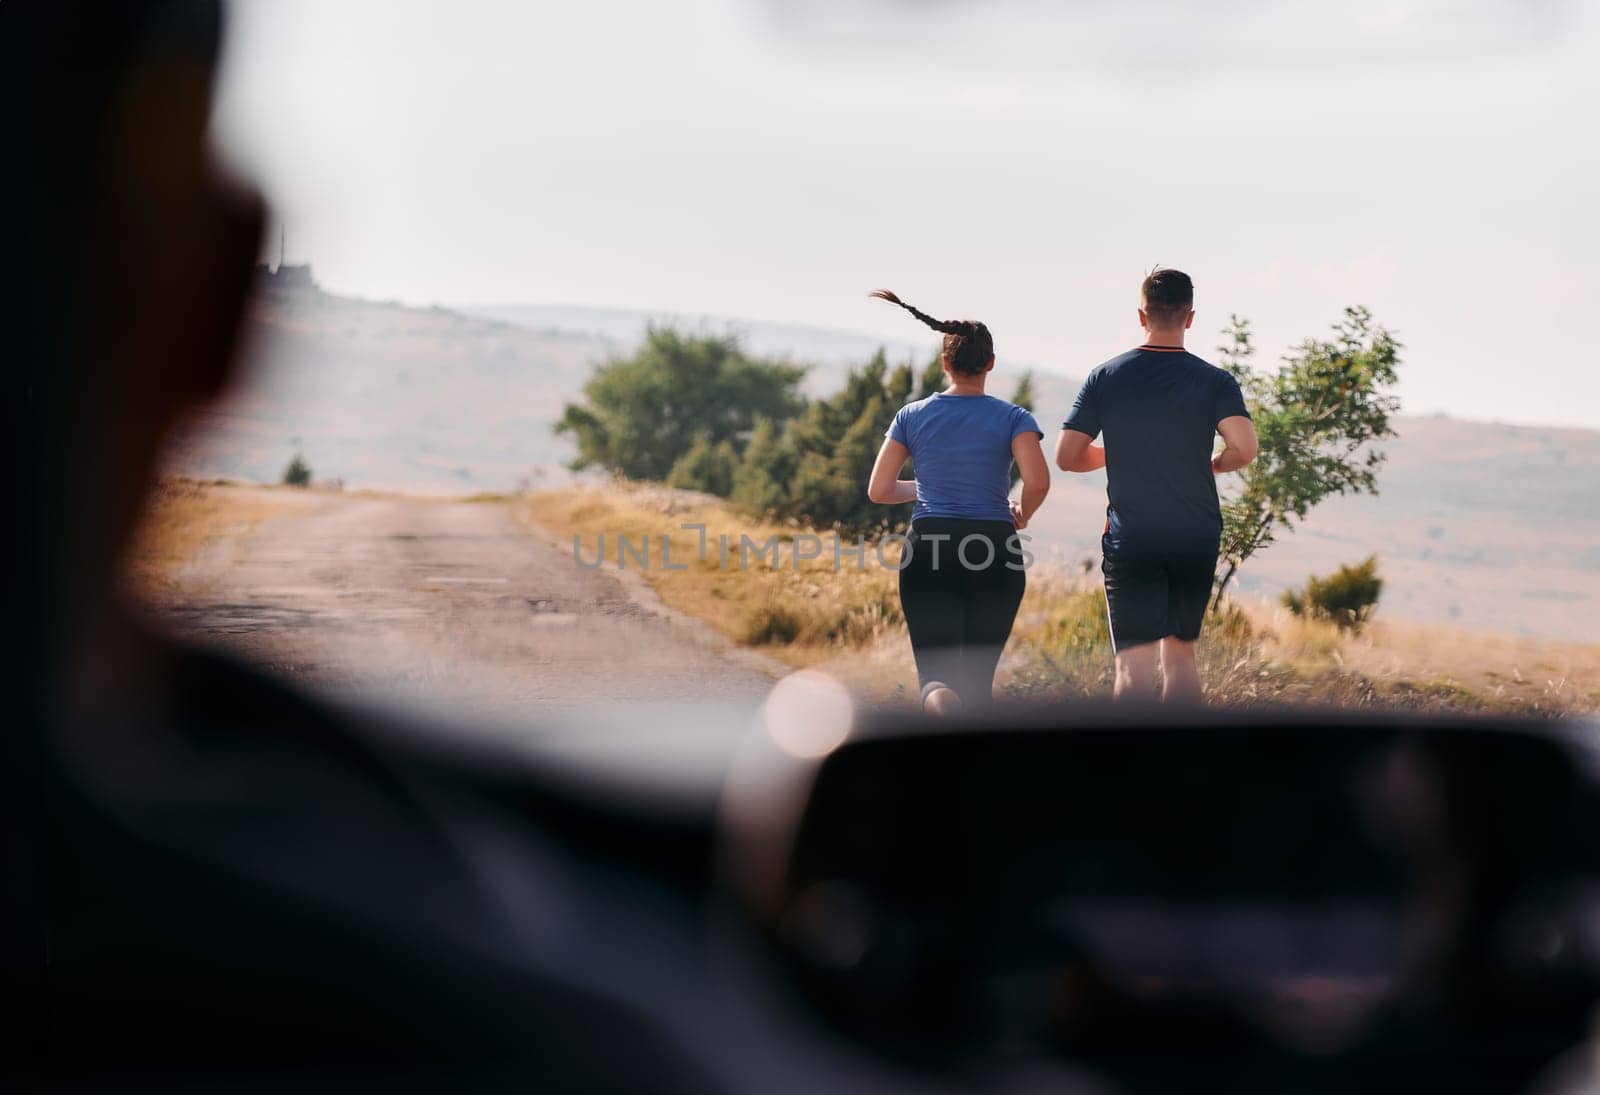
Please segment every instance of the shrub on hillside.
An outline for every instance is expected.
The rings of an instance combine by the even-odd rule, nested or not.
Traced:
[[[297,452],[287,466],[282,477],[282,483],[287,486],[304,489],[309,487],[312,481],[312,470],[305,460],[302,454]]]
[[[1374,554],[1359,564],[1342,566],[1330,576],[1309,578],[1303,590],[1287,590],[1281,600],[1293,615],[1332,621],[1341,628],[1357,630],[1369,619],[1379,600],[1384,583],[1377,573],[1378,559]]]

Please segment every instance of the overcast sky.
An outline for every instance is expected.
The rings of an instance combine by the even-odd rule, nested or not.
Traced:
[[[1156,262],[1189,270],[1198,285],[1195,348],[1207,353],[1231,311],[1253,320],[1266,361],[1335,320],[1345,304],[1364,303],[1406,343],[1401,391],[1407,412],[1600,427],[1600,337],[1591,331],[1600,294],[1599,5],[1575,0],[1347,0],[1311,2],[1124,0],[701,0],[535,3],[509,0],[235,0],[216,122],[230,157],[261,181],[288,224],[289,261],[310,261],[331,290],[422,304],[586,304],[816,324],[905,338],[917,334],[909,317],[864,295],[885,285],[934,315],[985,319],[995,332],[1002,366],[1027,363],[1077,374],[1139,340],[1133,314],[1139,277]]]

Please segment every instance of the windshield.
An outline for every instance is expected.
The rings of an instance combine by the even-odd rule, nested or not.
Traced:
[[[795,669],[823,671],[874,709],[1132,697],[1556,715],[1600,707],[1599,382],[1570,330],[1596,259],[1583,245],[1596,166],[1574,134],[1596,87],[1590,57],[1600,25],[1580,6],[1342,4],[1234,7],[711,3],[463,6],[241,0],[233,5],[211,132],[224,159],[263,184],[269,200],[240,378],[172,443],[132,564],[136,589],[171,628],[319,689],[529,718],[604,701],[754,703]],[[916,551],[972,536],[959,565],[923,573]]]

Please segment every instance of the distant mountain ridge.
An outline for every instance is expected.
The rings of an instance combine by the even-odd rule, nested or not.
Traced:
[[[407,307],[299,290],[264,294],[249,317],[257,364],[251,379],[222,407],[204,417],[171,458],[176,469],[198,474],[275,482],[295,450],[303,450],[318,478],[341,478],[351,486],[439,492],[494,490],[565,478],[571,445],[550,431],[565,402],[578,397],[593,364],[632,349],[652,321],[741,338],[751,352],[810,364],[807,386],[813,394],[833,390],[847,368],[884,347],[891,361],[925,362],[937,346],[936,336],[900,341],[803,326],[609,309],[501,305],[463,310]],[[1306,525],[1246,565],[1241,589],[1266,595],[1376,551],[1387,583],[1380,615],[1566,639],[1600,642],[1600,432],[1466,422],[1447,418],[1400,418],[1380,480],[1381,496],[1334,499],[1315,510]],[[1096,556],[1104,506],[1104,476],[1057,475],[1052,497],[1031,527],[1039,554],[1072,562]],[[1078,386],[1073,377],[1036,369],[1036,409],[1048,445]],[[1008,397],[1023,366],[1001,359],[994,394]]]
[[[912,358],[923,364],[929,354],[930,340],[890,339],[811,326],[736,319],[695,313],[649,312],[623,309],[575,306],[497,305],[461,307],[462,313],[538,330],[574,332],[602,337],[625,349],[639,343],[651,325],[672,327],[690,332],[737,336],[748,351],[759,356],[782,357],[813,365],[836,366],[858,363],[881,347],[894,362]]]
[[[736,336],[748,352],[758,356],[788,359],[810,367],[804,386],[810,396],[825,395],[836,389],[848,368],[862,364],[881,349],[893,365],[908,361],[922,369],[938,349],[940,336],[932,332],[919,339],[888,339],[868,334],[803,325],[721,317],[700,313],[649,312],[623,309],[573,306],[502,305],[461,308],[464,313],[538,330],[596,335],[614,343],[622,353],[641,342],[650,325],[669,326],[689,332]],[[1043,413],[1064,415],[1081,379],[1000,356],[992,382],[993,394],[1007,399],[1025,371],[1034,374],[1035,404]]]

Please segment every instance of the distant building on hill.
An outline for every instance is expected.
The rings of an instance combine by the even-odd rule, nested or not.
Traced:
[[[288,265],[280,264],[275,268],[270,268],[265,264],[258,264],[258,272],[264,284],[269,288],[277,290],[308,290],[316,288],[310,264]]]
[[[275,267],[263,262],[256,265],[257,284],[270,291],[314,291],[317,287],[312,275],[310,263],[291,265],[285,263],[285,241],[283,229],[280,225],[280,244],[278,261]]]

